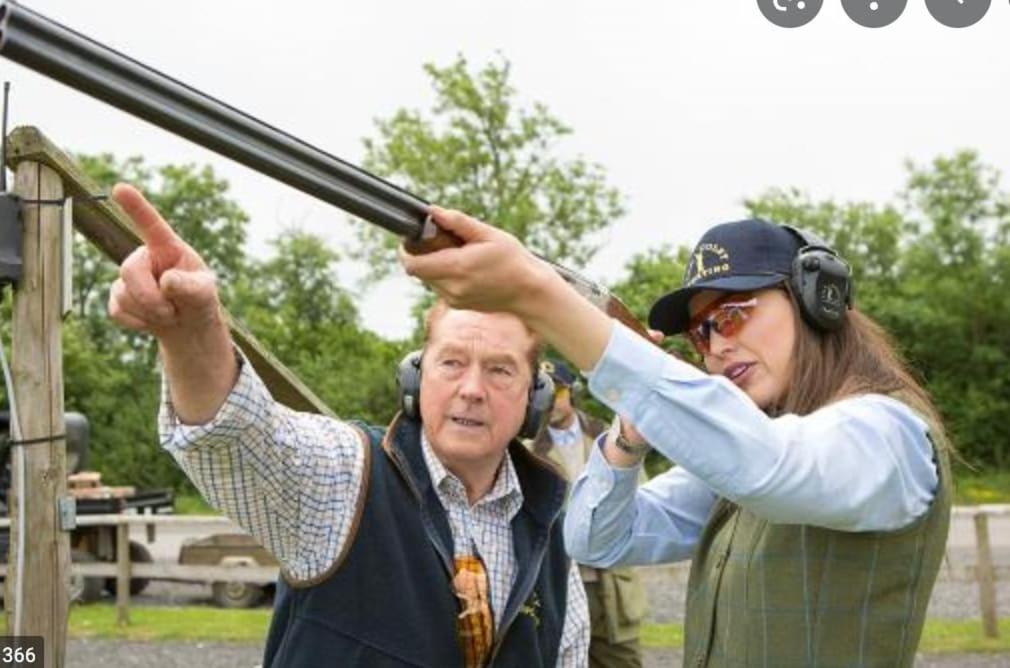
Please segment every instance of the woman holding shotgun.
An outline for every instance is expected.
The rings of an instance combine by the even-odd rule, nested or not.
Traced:
[[[851,305],[850,267],[819,239],[799,230],[756,219],[723,224],[708,230],[695,248],[683,285],[655,303],[649,325],[665,334],[685,334],[703,360],[704,371],[671,356],[595,309],[511,236],[459,213],[433,208],[434,221],[464,241],[464,246],[421,256],[401,253],[404,266],[455,306],[515,313],[588,375],[590,391],[623,418],[601,442],[575,486],[565,526],[566,545],[576,560],[598,567],[692,559],[685,627],[686,665],[911,666],[946,540],[951,500],[948,453],[942,424],[924,389],[912,378],[880,327]],[[635,478],[650,445],[679,465],[636,489]]]

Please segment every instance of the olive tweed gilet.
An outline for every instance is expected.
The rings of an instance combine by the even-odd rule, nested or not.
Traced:
[[[693,559],[688,588],[685,634],[684,666],[748,666],[885,667],[912,666],[932,589],[943,557],[948,530],[951,501],[950,465],[946,450],[933,446],[940,483],[929,510],[909,526],[893,532],[845,532],[816,526],[773,524],[723,499],[716,504]]]

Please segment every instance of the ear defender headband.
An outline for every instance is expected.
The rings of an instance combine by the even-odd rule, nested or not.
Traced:
[[[822,239],[813,233],[786,225],[782,226],[795,235],[802,243],[793,261],[790,285],[798,301],[802,317],[810,325],[819,331],[833,331],[839,329],[845,321],[846,312],[852,305],[851,267]]]
[[[577,377],[571,382],[566,385],[562,380],[562,387],[568,387],[571,400],[574,401],[576,396],[581,393],[584,387],[582,381]],[[555,364],[552,360],[548,359],[542,361],[539,367],[541,373],[548,375],[552,380],[557,377]],[[557,390],[557,382],[555,382],[555,390]]]
[[[539,432],[552,409],[554,400],[554,383],[548,374],[540,370],[530,387],[524,421],[516,438],[523,439],[534,438]],[[396,377],[398,392],[398,404],[404,415],[412,419],[420,420],[420,405],[421,369],[422,351],[414,351],[405,356],[398,366]]]

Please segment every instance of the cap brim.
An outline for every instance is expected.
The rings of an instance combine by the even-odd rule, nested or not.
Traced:
[[[764,274],[766,275],[733,276],[698,282],[689,287],[681,288],[661,297],[652,307],[649,314],[649,326],[668,335],[680,333],[687,329],[689,322],[688,304],[691,298],[700,292],[707,290],[730,292],[757,290],[780,284],[789,277],[779,274]]]

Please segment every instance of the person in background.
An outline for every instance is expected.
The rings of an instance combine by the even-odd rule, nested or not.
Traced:
[[[589,664],[592,668],[640,668],[642,664],[640,641],[640,626],[645,607],[645,595],[640,579],[632,567],[597,568],[580,564],[579,568],[588,599],[591,628]],[[551,460],[562,470],[569,481],[574,481],[580,476],[599,436],[608,429],[605,424],[576,407],[576,396],[580,383],[570,367],[560,360],[548,359],[541,364],[541,370],[550,375],[555,385],[555,401],[547,424],[532,443],[533,452]]]

